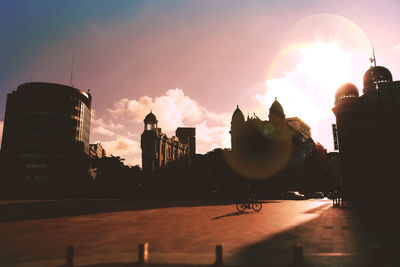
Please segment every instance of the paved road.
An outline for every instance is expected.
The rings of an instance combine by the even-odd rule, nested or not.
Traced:
[[[268,258],[267,254],[286,263],[290,254],[290,244],[299,242],[303,244],[307,253],[319,253],[351,255],[357,247],[353,239],[351,218],[344,214],[334,213],[340,209],[333,209],[330,200],[317,200],[295,201],[266,201],[260,213],[248,212],[238,215],[234,205],[225,205],[163,208],[143,210],[133,210],[109,212],[75,216],[9,221],[0,223],[0,266],[55,266],[64,262],[65,250],[68,245],[73,245],[75,249],[76,263],[81,265],[93,263],[118,261],[123,262],[136,261],[138,243],[149,242],[150,250],[150,262],[165,262],[200,263],[207,264],[215,260],[214,249],[217,244],[223,245],[225,261],[229,263],[261,263]]]

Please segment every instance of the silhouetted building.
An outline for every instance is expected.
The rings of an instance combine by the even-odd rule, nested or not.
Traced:
[[[356,86],[350,83],[343,84],[337,91],[335,95],[335,105],[332,110],[336,116],[340,158],[344,193],[347,198],[356,199],[361,197],[377,199],[397,195],[399,182],[398,173],[400,142],[399,134],[400,130],[399,120],[400,116],[400,81],[393,81],[391,72],[387,68],[380,66],[374,66],[368,69],[363,78],[363,95],[359,96],[359,92]]]
[[[306,156],[310,154],[315,145],[311,138],[310,127],[297,117],[286,119],[283,108],[279,102],[275,99],[269,110],[269,120],[262,120],[255,115],[251,117],[249,115],[246,120],[241,110],[237,107],[233,114],[231,122],[231,142],[232,152],[237,155],[233,157],[232,167],[237,170],[240,174],[255,178],[265,178],[277,174],[283,170],[304,160]]]
[[[144,131],[141,136],[142,162],[142,169],[146,172],[157,169],[168,164],[168,163],[187,155],[193,155],[195,152],[195,128],[178,128],[176,131],[176,136],[169,138],[158,127],[158,121],[155,115],[151,112],[144,118]]]
[[[95,144],[90,144],[89,147],[89,156],[92,158],[102,158],[106,156],[106,153],[104,149],[101,144],[102,143],[97,143]]]
[[[6,176],[11,177],[16,181],[20,179],[26,181],[58,181],[60,177],[73,180],[78,176],[76,171],[85,172],[85,161],[88,157],[91,114],[91,95],[72,87],[51,83],[35,82],[20,85],[17,90],[8,94],[6,106],[2,144],[2,151],[8,163],[9,172]]]
[[[310,137],[311,139],[311,128],[304,122],[299,118],[297,117],[292,117],[290,118],[286,118],[286,121],[289,126],[301,137],[303,141],[308,140]]]
[[[196,145],[195,132],[195,128],[187,127],[178,127],[176,131],[176,135],[181,143],[189,146],[190,154],[192,156],[194,156],[196,152]]]

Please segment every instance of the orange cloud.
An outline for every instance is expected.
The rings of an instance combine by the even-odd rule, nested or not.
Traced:
[[[141,164],[140,155],[141,151],[139,142],[132,140],[126,137],[119,137],[114,140],[110,141],[96,141],[101,143],[106,152],[108,156],[112,155],[121,157],[125,159],[125,164],[132,165]]]
[[[108,109],[111,119],[106,120],[95,116],[92,134],[96,136],[104,146],[109,154],[124,156],[130,164],[141,164],[140,134],[143,132],[143,118],[152,110],[157,117],[159,127],[169,136],[174,135],[177,127],[184,126],[196,128],[196,141],[197,153],[205,153],[217,147],[230,147],[230,141],[229,129],[230,123],[230,116],[226,113],[219,114],[209,111],[184,93],[182,89],[170,89],[160,96],[153,98],[146,96],[139,97],[138,99],[131,99],[124,98],[115,102],[113,108]],[[134,128],[134,134],[128,132]],[[109,140],[111,137],[117,139]]]

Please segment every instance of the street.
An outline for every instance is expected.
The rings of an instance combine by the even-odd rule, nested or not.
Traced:
[[[354,222],[343,210],[333,208],[330,200],[311,200],[302,201],[288,200],[276,200],[264,201],[262,210],[258,213],[250,211],[241,214],[236,211],[235,205],[219,205],[157,208],[141,210],[112,211],[73,216],[64,216],[34,219],[16,219],[2,222],[0,228],[0,266],[55,266],[65,263],[65,253],[67,246],[73,245],[75,250],[75,264],[80,265],[108,262],[137,262],[138,243],[149,242],[149,261],[160,263],[183,263],[210,264],[215,261],[215,245],[223,245],[224,261],[228,263],[252,263],[257,264],[276,261],[283,264],[289,263],[291,259],[291,244],[299,243],[304,246],[304,252],[310,255],[321,255],[351,257],[357,252],[363,249],[364,244],[361,239],[354,240]],[[1,202],[0,207],[7,204]]]

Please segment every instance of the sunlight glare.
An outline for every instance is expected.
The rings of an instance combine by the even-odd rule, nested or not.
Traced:
[[[255,97],[256,101],[261,104],[260,110],[271,105],[276,96],[284,109],[286,117],[299,117],[311,127],[312,137],[317,140],[330,150],[334,148],[330,131],[331,123],[335,123],[335,117],[331,109],[334,105],[336,91],[342,83],[350,82],[356,85],[359,89],[362,88],[362,77],[371,64],[368,60],[371,56],[371,45],[366,35],[359,26],[347,18],[335,14],[321,13],[305,17],[294,24],[286,34],[279,51],[269,66],[266,75],[266,90]]]
[[[349,79],[350,67],[349,53],[344,52],[336,42],[324,43],[316,41],[316,43],[304,48],[300,49],[300,53],[302,54],[302,59],[297,67],[308,76],[308,83],[325,87],[320,89],[335,90],[343,83]]]

